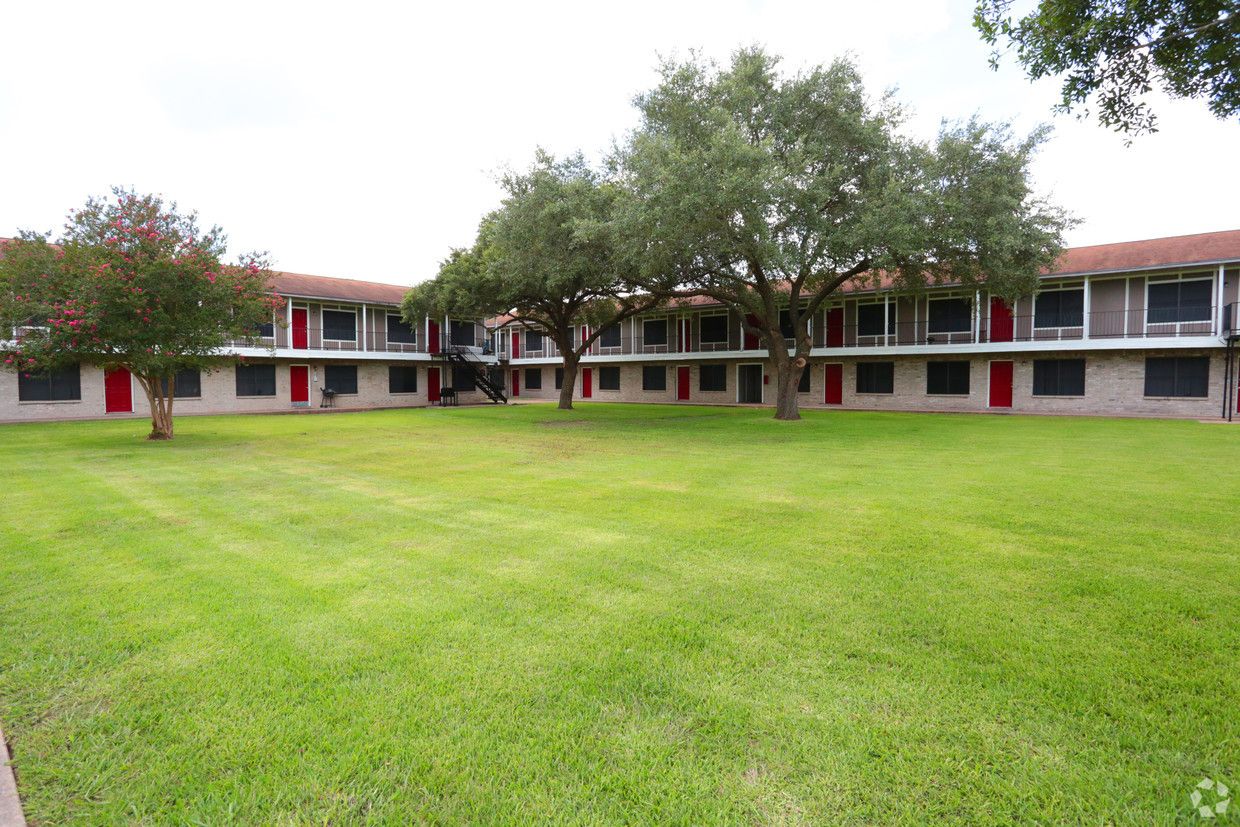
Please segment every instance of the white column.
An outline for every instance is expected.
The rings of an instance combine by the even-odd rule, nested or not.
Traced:
[[[1091,329],[1092,301],[1091,298],[1091,279],[1087,278],[1084,281],[1083,304],[1083,339],[1090,339]]]
[[[361,340],[361,349],[364,353],[367,349],[366,337],[367,331],[367,307],[364,303],[362,306]]]
[[[974,343],[980,343],[980,337],[981,315],[982,308],[981,303],[981,291],[976,291],[973,311],[974,319],[974,330],[973,339]]]
[[[1218,269],[1217,282],[1217,296],[1216,307],[1214,311],[1214,325],[1215,335],[1221,335],[1225,332],[1223,329],[1223,317],[1225,296],[1224,291],[1224,284],[1225,272],[1224,265],[1220,264]]]

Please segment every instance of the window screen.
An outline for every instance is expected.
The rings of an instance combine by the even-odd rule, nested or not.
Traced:
[[[525,371],[525,380],[526,388],[530,390],[540,390],[542,387],[542,368],[527,368]]]
[[[389,393],[396,394],[416,393],[418,389],[417,380],[417,366],[399,365],[390,365],[389,370]]]
[[[600,390],[605,390],[616,391],[620,390],[620,367],[603,367],[599,368],[599,386]]]
[[[1145,396],[1182,397],[1207,397],[1209,380],[1209,357],[1150,357],[1146,359]]]
[[[18,373],[18,401],[76,401],[81,400],[80,367],[76,364],[48,374],[32,374]]]
[[[928,302],[928,332],[935,333],[968,332],[972,327],[972,320],[971,307],[968,301],[962,298],[932,300]]]
[[[1212,280],[1193,280],[1155,283],[1151,283],[1148,290],[1149,304],[1146,321],[1151,324],[1193,321],[1206,321],[1210,320]]]
[[[643,320],[643,341],[646,346],[659,346],[668,344],[668,325],[666,319]]]
[[[726,343],[728,339],[728,315],[713,315],[700,317],[700,340],[704,343]]]
[[[339,394],[356,394],[358,390],[357,365],[326,365],[324,373],[324,387]]]
[[[200,372],[194,368],[177,371],[173,388],[174,398],[201,398],[201,379]],[[167,393],[167,381],[165,379],[163,384],[165,396]]]
[[[235,374],[236,396],[276,396],[276,369],[274,364],[245,364],[236,366]]]
[[[966,361],[928,361],[927,366],[927,394],[936,395],[965,395],[969,394],[970,378],[970,363]]]
[[[350,311],[326,310],[322,310],[323,325],[323,338],[329,340],[356,341],[356,313]]]
[[[619,325],[611,325],[603,330],[600,335],[598,341],[600,347],[606,347],[611,348],[616,347],[620,347],[622,342],[622,333]]]
[[[862,362],[857,364],[856,393],[882,394],[892,394],[894,386],[894,362]]]
[[[895,306],[881,303],[858,304],[858,335],[865,336],[874,336],[883,335],[884,327],[884,317],[886,320],[886,330],[888,334],[895,334]]]
[[[1052,291],[1038,294],[1035,300],[1035,310],[1034,327],[1039,328],[1083,327],[1084,302],[1084,289]]]
[[[810,366],[808,364],[802,371],[799,379],[798,390],[799,393],[808,393],[810,390],[811,375],[812,371]]]
[[[563,368],[557,367],[555,369],[554,390],[561,390],[563,385]]]
[[[726,391],[726,364],[704,364],[699,367],[699,391]]]
[[[393,315],[387,315],[387,340],[392,343],[409,344],[416,344],[416,333],[410,324],[403,321],[401,317]]]
[[[1062,360],[1034,360],[1033,396],[1083,396],[1085,392],[1085,359],[1064,359]]]
[[[463,321],[452,319],[449,323],[450,344],[460,346],[466,346],[470,347],[475,346],[475,326],[473,322]]]
[[[458,392],[470,392],[476,389],[475,379],[472,370],[462,367],[454,367],[452,370],[452,388]]]
[[[642,374],[644,391],[661,391],[666,390],[666,382],[667,368],[661,365],[654,366],[644,366]]]
[[[531,330],[525,330],[525,342],[524,346],[527,351],[541,351],[543,348],[543,337],[541,333]]]

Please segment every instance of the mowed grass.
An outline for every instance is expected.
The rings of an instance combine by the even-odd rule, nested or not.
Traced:
[[[569,414],[536,405],[309,416],[180,418],[176,442],[149,445],[137,420],[0,427],[0,719],[10,740],[28,815],[34,824],[680,823],[1157,823],[1190,820],[1189,792],[1203,775],[1240,785],[1240,428],[1190,422],[813,412],[791,425],[752,409],[589,405]]]

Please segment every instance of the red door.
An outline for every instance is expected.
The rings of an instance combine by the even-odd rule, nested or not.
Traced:
[[[592,398],[592,369],[587,367],[582,369],[582,398]]]
[[[844,313],[843,308],[830,308],[826,314],[826,347],[842,347],[844,343]]]
[[[512,397],[519,397],[520,393],[520,369],[512,369],[511,374],[512,387],[511,394]]]
[[[825,390],[824,403],[830,405],[837,405],[842,404],[842,389],[843,365],[838,363],[826,363],[825,368]]]
[[[132,388],[131,373],[123,367],[105,373],[105,413],[133,413]]]
[[[309,366],[299,365],[290,366],[290,378],[291,402],[295,404],[299,403],[308,404],[309,400]]]
[[[1013,319],[1011,310],[1006,303],[1000,297],[992,297],[990,305],[990,342],[1013,342]]]
[[[1013,375],[1014,361],[990,361],[989,390],[989,407],[994,408],[1011,408],[1013,395]]]
[[[291,312],[292,316],[291,326],[292,332],[292,347],[295,349],[308,349],[308,310],[305,308],[293,308]]]
[[[440,401],[441,396],[440,391],[440,368],[427,368],[427,385],[428,401],[432,403]]]
[[[428,353],[437,355],[440,351],[440,326],[435,320],[428,320]],[[435,390],[436,398],[430,401],[437,401],[438,397],[438,383]],[[436,380],[438,375],[436,373]]]
[[[744,328],[744,332],[743,349],[748,350],[759,348],[759,336],[751,331],[749,326],[757,324],[757,318],[751,314],[746,317],[747,324]]]
[[[688,401],[690,398],[690,368],[687,366],[678,366],[677,371],[677,397],[678,401]]]
[[[511,333],[511,354],[510,358],[515,359],[521,358],[521,336],[520,331],[514,329]]]

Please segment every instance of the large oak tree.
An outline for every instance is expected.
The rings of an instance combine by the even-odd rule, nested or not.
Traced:
[[[1028,166],[1044,131],[1016,140],[1005,129],[973,121],[943,128],[935,142],[915,141],[902,133],[903,112],[890,95],[871,100],[854,65],[845,59],[790,76],[779,73],[777,59],[758,48],[738,51],[726,68],[698,59],[663,65],[661,84],[636,100],[643,118],[617,159],[627,191],[622,237],[638,245],[630,257],[643,261],[645,274],[657,280],[672,274],[683,291],[704,294],[734,309],[766,347],[776,372],[777,419],[799,419],[796,390],[812,346],[808,321],[840,288],[884,283],[899,291],[916,291],[931,283],[954,283],[1011,298],[1033,291],[1040,270],[1055,262],[1066,217],[1031,191]],[[779,313],[787,309],[795,344],[788,348]]]
[[[615,220],[628,195],[591,168],[579,154],[560,161],[541,151],[530,169],[502,177],[506,196],[499,208],[485,217],[472,248],[453,250],[434,279],[415,286],[404,300],[404,315],[411,320],[426,314],[456,314],[478,317],[504,314],[512,325],[539,333],[553,340],[562,357],[563,371],[559,408],[570,409],[579,361],[604,330],[661,302],[661,278],[645,278],[646,292],[635,292],[640,266],[630,254],[636,247],[618,235],[621,225]],[[586,336],[577,334],[585,326]]]
[[[1218,118],[1235,118],[1240,112],[1240,4],[1233,0],[1042,0],[1022,15],[1013,14],[1013,0],[979,0],[973,22],[987,43],[996,47],[990,62],[997,67],[1001,44],[1015,49],[1015,57],[1031,79],[1056,76],[1062,78],[1060,110],[1066,112],[1092,104],[1101,124],[1132,135],[1155,131],[1157,119],[1144,98],[1156,85],[1173,98],[1203,98]]]
[[[27,232],[5,243],[0,260],[0,329],[19,331],[19,336],[0,345],[4,366],[27,374],[46,373],[74,363],[95,364],[105,369],[126,368],[137,379],[151,406],[151,440],[172,439],[176,373],[188,369],[209,370],[236,359],[226,354],[232,340],[252,338],[258,325],[273,322],[273,311],[284,302],[269,292],[271,273],[260,255],[244,255],[237,264],[223,264],[226,240],[219,227],[200,230],[195,213],[181,213],[157,196],[143,196],[117,189],[111,198],[89,200],[84,208],[71,213],[62,238],[52,245],[46,235]]]

